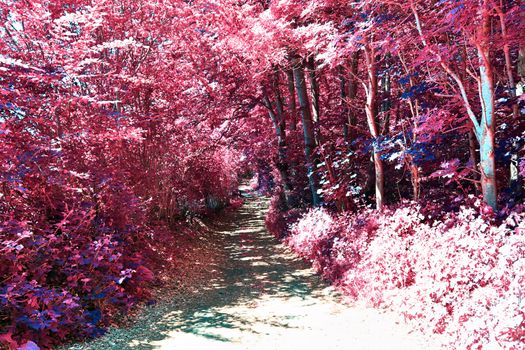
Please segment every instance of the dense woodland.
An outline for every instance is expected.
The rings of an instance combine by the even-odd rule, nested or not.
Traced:
[[[175,241],[191,228],[190,221],[237,202],[239,180],[254,175],[253,187],[273,196],[267,223],[269,230],[282,239],[352,298],[401,312],[419,330],[447,335],[451,349],[523,349],[525,338],[525,185],[525,2],[521,0],[377,0],[346,1],[322,0],[54,0],[0,0],[0,348],[51,348],[71,339],[99,336],[117,315],[148,299],[158,271],[170,268],[164,241]]]

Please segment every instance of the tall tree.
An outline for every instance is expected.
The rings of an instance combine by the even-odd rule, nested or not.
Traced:
[[[367,75],[367,80],[362,82],[366,95],[366,105],[365,107],[366,117],[370,133],[373,138],[373,152],[372,156],[375,170],[375,192],[376,208],[381,209],[384,204],[384,167],[380,152],[380,129],[378,123],[378,81],[376,55],[371,36],[374,34],[370,34],[365,36],[364,48],[363,49],[365,59],[365,63]]]
[[[321,201],[319,191],[318,180],[315,165],[315,151],[316,147],[315,126],[313,120],[308,97],[307,90],[304,68],[304,61],[299,57],[295,57],[292,61],[294,78],[302,121],[304,141],[304,150],[306,158],[307,173],[310,191],[311,191],[312,204],[316,206],[320,205]]]

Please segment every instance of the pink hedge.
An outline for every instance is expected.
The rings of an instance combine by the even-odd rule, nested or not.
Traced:
[[[285,241],[297,253],[312,263],[316,270],[339,287],[353,300],[378,307],[385,307],[400,312],[413,327],[424,332],[443,334],[450,347],[460,349],[523,349],[525,342],[525,213],[515,212],[497,224],[488,211],[482,213],[464,206],[459,212],[444,214],[437,218],[432,212],[415,205],[406,203],[398,207],[379,212],[370,210],[357,215],[334,215],[323,209],[310,210],[289,228],[289,234]],[[269,217],[276,215],[273,206]]]

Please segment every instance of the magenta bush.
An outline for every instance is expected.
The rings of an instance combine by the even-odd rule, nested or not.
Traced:
[[[448,213],[438,220],[432,218],[427,211],[413,204],[406,203],[396,208],[387,209],[380,213],[371,210],[358,215],[334,215],[323,209],[309,210],[290,229],[286,243],[301,256],[311,261],[316,270],[329,279],[355,301],[378,307],[385,307],[401,313],[414,328],[426,332],[443,334],[449,347],[457,349],[522,349],[525,340],[525,214],[514,212],[499,224],[486,211],[463,207],[456,213]]]
[[[238,165],[227,148],[217,148],[210,156],[185,159],[188,169],[199,163],[201,167],[195,174],[185,173],[175,166],[141,169],[142,163],[135,161],[135,153],[131,146],[118,148],[111,138],[97,137],[93,143],[82,143],[73,137],[61,142],[61,148],[51,149],[43,143],[38,147],[25,144],[30,140],[36,145],[39,141],[38,135],[3,133],[0,138],[0,347],[15,349],[30,342],[41,348],[52,348],[66,340],[100,335],[116,318],[138,302],[148,300],[155,275],[163,269],[169,252],[162,247],[171,241],[175,247],[181,230],[179,222],[184,216],[207,211],[206,199],[213,198],[218,202],[227,203],[236,191]],[[7,126],[17,128],[17,121],[13,121]],[[161,164],[170,163],[166,158]],[[114,153],[103,151],[110,148]],[[168,152],[166,157],[174,156]]]
[[[288,233],[289,227],[300,218],[301,214],[300,209],[295,208],[287,211],[283,205],[283,199],[280,191],[276,191],[276,192],[271,198],[270,205],[265,217],[265,225],[268,231],[275,237],[279,239],[283,239]]]

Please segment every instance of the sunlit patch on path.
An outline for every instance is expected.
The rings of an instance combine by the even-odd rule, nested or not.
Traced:
[[[269,201],[263,198],[251,198],[244,206],[213,225],[218,247],[222,249],[223,258],[221,266],[210,266],[209,280],[196,287],[193,294],[166,304],[148,309],[131,328],[113,329],[104,337],[92,343],[74,346],[70,349],[220,349],[359,349],[435,349],[439,348],[418,334],[411,333],[390,314],[381,313],[375,310],[344,305],[336,292],[319,279],[306,263],[298,259],[282,245],[267,233],[264,227],[264,215]]]

